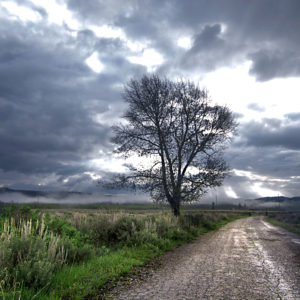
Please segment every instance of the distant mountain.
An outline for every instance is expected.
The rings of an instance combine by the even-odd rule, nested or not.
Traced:
[[[27,202],[68,203],[80,203],[78,202],[87,203],[96,203],[108,201],[119,203],[144,201],[149,202],[148,197],[142,197],[139,195],[133,195],[124,191],[120,192],[120,190],[111,191],[99,190],[99,193],[88,193],[68,191],[60,191],[56,192],[18,189],[14,189],[6,187],[0,187],[0,202],[12,202],[23,203]],[[252,206],[265,207],[277,205],[277,203],[287,207],[295,207],[300,208],[300,196],[292,197],[277,196],[275,197],[262,197],[254,199],[249,199],[245,200],[248,205]],[[222,203],[222,205],[228,205],[237,204],[236,200],[232,200],[227,203]]]
[[[5,187],[1,187],[0,190],[0,203],[43,203],[70,204],[74,204],[79,205],[84,204],[107,203],[109,202],[118,204],[125,203],[149,203],[150,201],[149,196],[145,194],[115,193],[107,193],[107,191],[100,190],[99,193],[92,193],[72,192],[64,191],[60,192],[42,191],[17,189],[13,189]]]
[[[280,203],[285,202],[300,202],[300,196],[294,197],[288,198],[290,197],[279,196],[276,196],[272,197],[263,197],[255,199],[254,200],[265,202],[276,202]]]
[[[5,187],[1,187],[3,188],[0,188],[0,195],[2,194],[19,193],[24,195],[28,197],[34,198],[41,197],[59,199],[64,199],[70,196],[75,195],[79,196],[82,195],[91,195],[90,193],[72,192],[65,191],[55,192],[44,191],[28,190],[23,190],[13,189]]]

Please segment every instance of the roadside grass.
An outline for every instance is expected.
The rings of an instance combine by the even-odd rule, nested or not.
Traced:
[[[85,264],[81,265],[66,267],[56,274],[53,280],[53,287],[54,287],[50,293],[50,298],[58,296],[68,297],[72,297],[72,299],[80,299],[87,295],[95,295],[99,289],[109,280],[117,280],[120,276],[129,272],[133,267],[142,265],[150,259],[164,252],[159,249],[153,249],[135,248],[129,248],[127,249],[121,249],[102,257],[94,257]]]
[[[272,214],[269,216],[265,217],[265,220],[270,223],[276,226],[280,227],[289,231],[292,232],[300,234],[300,212],[296,213],[292,213],[288,214],[289,213],[283,214]],[[297,215],[296,216],[296,217],[293,216]]]
[[[173,248],[196,238],[201,234],[217,229],[226,224],[243,216],[232,212],[206,212],[200,211],[190,214],[186,212],[180,217],[176,218],[164,210],[152,214],[148,212],[135,214],[122,211],[108,214],[98,210],[95,214],[89,213],[69,211],[62,213],[45,214],[31,210],[27,207],[13,207],[7,209],[0,217],[0,235],[1,239],[0,256],[0,295],[5,299],[81,299],[87,296],[91,298],[98,296],[99,289],[110,281],[114,281],[130,272],[134,267],[143,265],[150,260]]]
[[[134,268],[132,267],[140,266],[152,259],[187,242],[190,242],[197,237],[212,230],[217,230],[228,223],[246,216],[233,216],[229,218],[212,224],[209,228],[205,227],[199,228],[197,235],[196,235],[189,239],[177,240],[169,240],[162,249],[151,244],[139,246],[138,248],[122,248],[102,257],[95,257],[88,262],[82,265],[66,267],[57,273],[53,281],[53,289],[49,295],[51,299],[56,299],[57,296],[68,297],[72,296],[72,299],[81,299],[85,296],[89,295],[90,299],[97,296],[97,291],[106,284],[107,281],[114,281],[130,272]]]

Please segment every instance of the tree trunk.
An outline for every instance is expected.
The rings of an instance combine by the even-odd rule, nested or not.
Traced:
[[[179,205],[176,205],[173,209],[174,216],[179,217],[180,215],[180,210]]]
[[[170,202],[173,212],[174,216],[179,217],[180,215],[180,201],[177,201],[173,199],[173,200],[174,201]]]

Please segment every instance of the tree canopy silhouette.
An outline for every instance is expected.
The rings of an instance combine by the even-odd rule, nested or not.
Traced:
[[[197,201],[205,192],[210,187],[220,186],[229,169],[223,158],[223,150],[226,143],[231,137],[236,127],[232,112],[226,106],[212,105],[206,90],[200,88],[191,81],[174,81],[154,75],[146,75],[139,79],[133,79],[125,85],[123,97],[128,104],[128,109],[124,116],[125,122],[113,127],[114,135],[112,141],[117,145],[116,152],[127,156],[136,155],[145,158],[144,163],[128,166],[130,172],[120,177],[123,183],[134,185],[149,192],[152,198],[157,201],[167,201],[177,217],[180,213],[180,205],[184,202]]]

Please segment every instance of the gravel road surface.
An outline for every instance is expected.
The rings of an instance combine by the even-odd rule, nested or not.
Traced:
[[[159,268],[155,270],[142,282],[134,282],[129,286],[122,285],[115,288],[110,296],[116,299],[144,299],[155,299],[159,300],[170,299],[223,299],[300,299],[300,237],[284,230],[273,226],[263,220],[263,217],[253,217],[245,219],[240,219],[228,224],[219,230],[204,235],[191,244],[184,245],[163,255],[160,260],[161,264]]]

